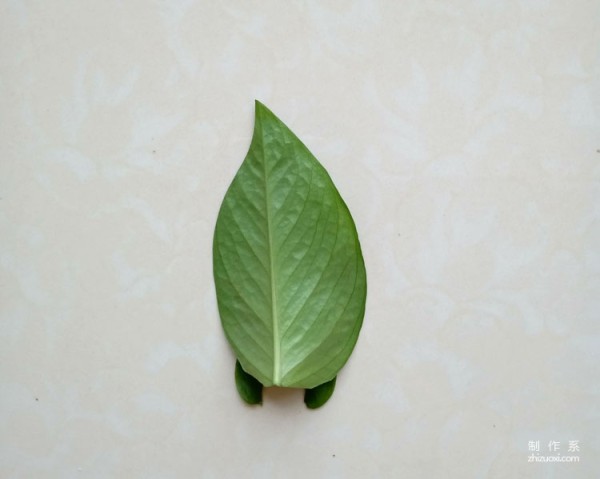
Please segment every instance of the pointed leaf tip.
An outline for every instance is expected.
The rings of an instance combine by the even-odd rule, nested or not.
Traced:
[[[258,100],[255,100],[255,117],[257,117],[265,113],[272,115],[274,114],[271,111],[265,104]]]

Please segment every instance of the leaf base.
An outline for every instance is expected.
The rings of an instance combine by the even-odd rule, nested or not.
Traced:
[[[251,405],[262,404],[262,393],[263,385],[255,378],[243,370],[240,363],[236,359],[235,376],[236,387],[240,396],[246,403]]]
[[[314,388],[305,390],[304,401],[306,405],[309,409],[315,409],[320,407],[324,405],[330,398],[334,392],[336,380],[337,376],[331,380],[320,385]]]

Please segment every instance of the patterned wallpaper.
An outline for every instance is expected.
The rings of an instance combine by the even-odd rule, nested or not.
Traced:
[[[600,478],[600,326],[600,3],[592,1],[266,1],[45,1],[0,0],[0,478],[305,478]],[[355,217],[365,256],[369,285],[365,322],[354,355],[340,374],[334,397],[321,410],[307,411],[298,390],[267,389],[263,407],[249,408],[238,399],[233,380],[234,359],[219,324],[212,274],[212,234],[220,202],[250,143],[255,98],[265,103],[297,133],[330,172]]]

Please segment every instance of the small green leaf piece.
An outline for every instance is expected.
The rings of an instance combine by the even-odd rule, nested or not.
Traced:
[[[258,404],[262,404],[262,390],[264,386],[252,376],[245,372],[239,362],[240,361],[236,361],[235,372],[235,380],[238,393],[245,402],[252,405]]]
[[[265,106],[257,101],[255,105],[255,121],[253,137],[246,157],[226,193],[216,223],[213,246],[213,267],[219,312],[224,332],[243,370],[266,387],[273,386],[311,389],[331,380],[346,363],[356,343],[364,316],[367,284],[364,262],[355,225],[348,209],[326,170],[291,130]]]
[[[333,378],[333,379],[314,388],[305,390],[304,401],[307,407],[311,409],[315,409],[320,407],[326,403],[330,398],[334,392],[336,380],[337,376]]]

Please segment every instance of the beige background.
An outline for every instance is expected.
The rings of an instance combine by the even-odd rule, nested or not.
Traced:
[[[516,2],[355,1],[351,2],[43,1],[0,0],[0,233],[0,478],[195,478],[264,477],[367,478],[600,478],[600,329],[600,2],[543,0]],[[268,390],[262,408],[249,408],[238,399],[233,382],[234,359],[220,329],[212,277],[211,240],[219,204],[250,143],[254,98],[262,100],[292,128],[328,169],[356,218],[370,280],[366,319],[356,350],[339,378],[336,394],[322,410],[306,411],[299,390]],[[565,456],[569,440],[579,440],[580,464],[528,464],[528,441],[540,441],[540,456],[554,439]]]

